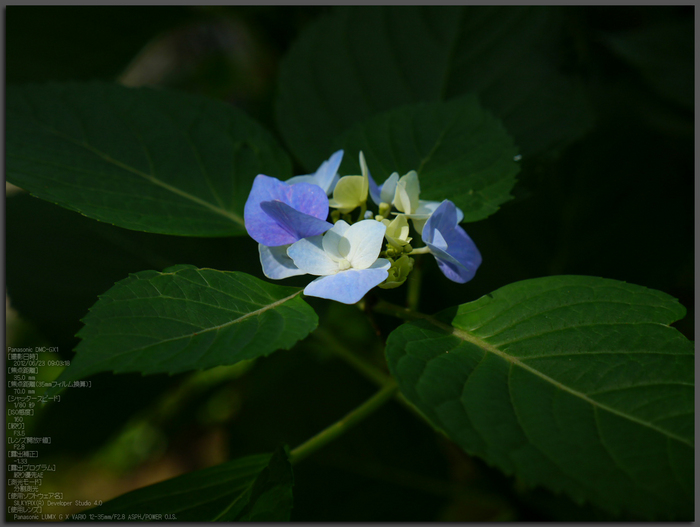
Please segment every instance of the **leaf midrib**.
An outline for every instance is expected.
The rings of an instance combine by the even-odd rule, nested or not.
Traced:
[[[243,218],[237,214],[217,206],[209,202],[171,185],[159,179],[153,175],[148,174],[115,159],[98,149],[83,141],[79,141],[60,132],[38,121],[36,121],[39,126],[49,133],[85,149],[101,158],[105,161],[145,179],[155,185],[186,199],[194,202],[244,227],[245,226]]]
[[[300,290],[290,295],[265,306],[257,310],[253,311],[226,323],[197,331],[190,334],[181,335],[168,339],[160,340],[154,344],[150,344],[111,355],[102,360],[90,364],[90,369],[98,365],[111,362],[116,358],[125,356],[148,348],[156,344],[161,344],[173,341],[190,338],[212,331],[216,331],[234,324],[239,323],[248,318],[263,313],[280,305],[288,301],[301,294],[304,291]]]
[[[585,394],[565,385],[543,373],[522,362],[517,358],[507,354],[491,344],[467,332],[441,322],[430,316],[426,316],[422,318],[446,332],[455,336],[466,342],[469,342],[488,352],[492,353],[514,365],[520,367],[526,371],[537,376],[561,390],[570,394],[596,407],[653,430],[660,433],[665,436],[684,444],[694,449],[694,444],[686,439],[658,427],[653,424],[615,409],[592,399]]]

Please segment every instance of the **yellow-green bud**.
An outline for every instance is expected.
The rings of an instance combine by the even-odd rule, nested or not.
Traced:
[[[391,204],[383,202],[379,204],[379,214],[383,216],[383,217],[387,217],[390,213],[392,208]]]
[[[414,266],[414,260],[406,255],[404,255],[396,261],[393,261],[389,271],[389,275],[386,281],[378,286],[385,289],[390,289],[398,287],[404,283]]]

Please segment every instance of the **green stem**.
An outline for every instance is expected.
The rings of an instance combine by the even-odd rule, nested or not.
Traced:
[[[392,381],[384,387],[372,397],[338,421],[325,429],[290,452],[290,462],[293,464],[297,463],[312,453],[321,448],[338,437],[373,413],[393,397],[398,388],[396,382]]]
[[[408,280],[407,303],[408,310],[416,311],[419,305],[422,280],[422,267],[421,269],[422,260],[418,259],[415,264],[413,269],[409,275]]]
[[[427,254],[430,252],[428,246],[423,246],[425,247],[413,248],[412,251],[407,254],[411,255],[423,254]]]
[[[311,334],[322,343],[324,349],[329,351],[336,355],[380,387],[388,385],[392,382],[392,378],[376,366],[365,360],[345,347],[326,329],[320,327]]]
[[[383,314],[389,315],[406,320],[426,319],[430,320],[432,317],[408,308],[389,303],[383,300],[379,300],[379,302],[372,307],[372,311]]]
[[[314,336],[324,344],[324,349],[329,351],[342,359],[356,370],[381,388],[390,385],[394,382],[393,378],[378,367],[359,356],[348,349],[342,344],[329,332],[322,328],[318,328],[312,335]],[[395,395],[396,400],[426,423],[432,426],[429,420],[398,391]]]

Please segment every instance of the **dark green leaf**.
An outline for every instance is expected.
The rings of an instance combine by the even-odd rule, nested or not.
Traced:
[[[557,492],[565,491],[578,501],[588,500],[615,513],[623,509],[641,517],[653,519],[693,519],[693,430],[694,344],[668,325],[685,315],[685,309],[665,293],[616,281],[589,277],[564,276],[529,280],[512,284],[476,301],[429,319],[403,325],[390,336],[387,346],[388,363],[406,397],[463,448],[530,485],[544,485]]]
[[[233,364],[240,361],[270,354],[279,349],[289,349],[316,327],[318,319],[314,311],[300,297],[301,289],[270,284],[240,272],[227,272],[182,265],[167,269],[163,272],[143,271],[132,275],[116,284],[100,298],[83,320],[85,325],[77,335],[83,340],[76,349],[76,355],[57,381],[69,382],[101,371],[155,373],[173,373]]]
[[[288,521],[292,506],[293,473],[284,448],[280,448],[273,454],[264,454],[249,456],[181,476],[127,493],[105,503],[101,506],[85,511],[88,520],[136,521],[146,519],[135,515],[161,515],[160,519],[182,522],[205,521]],[[174,515],[173,519],[165,516]]]
[[[219,236],[244,234],[243,208],[255,176],[261,172],[284,180],[291,175],[290,161],[270,134],[244,114],[227,104],[205,98],[143,88],[131,89],[109,84],[92,83],[11,86],[7,94],[7,179],[37,196],[96,219],[134,230],[192,236]]]
[[[244,497],[246,505],[241,509],[234,507],[217,518],[218,521],[255,521],[272,522],[289,521],[293,504],[292,487],[294,482],[292,470],[286,451],[281,447],[279,447],[268,464],[258,475]]]
[[[101,294],[130,273],[152,269],[160,271],[179,263],[217,269],[242,271],[263,276],[260,268],[257,243],[247,237],[210,238],[180,237],[133,231],[96,221],[22,192],[6,198],[6,285],[11,304],[24,318],[33,322],[45,337],[67,354],[79,343],[75,335],[82,326],[80,320]]]
[[[438,102],[409,105],[375,116],[355,127],[339,139],[338,145],[346,150],[345,167],[351,165],[350,173],[360,173],[357,151],[363,150],[372,174],[379,184],[395,171],[401,175],[415,169],[420,176],[421,199],[441,201],[448,198],[464,211],[466,221],[478,221],[497,211],[502,203],[512,198],[509,193],[515,183],[515,176],[520,168],[514,160],[516,149],[500,122],[482,108],[474,95],[447,102]]]
[[[451,99],[472,92],[478,93],[485,107],[501,118],[525,156],[559,146],[579,137],[591,124],[591,108],[584,94],[581,82],[572,74],[562,71],[573,48],[566,39],[562,15],[558,8],[509,6],[399,6],[357,6],[340,8],[309,26],[288,53],[281,65],[277,110],[278,123],[285,140],[310,171],[330,155],[332,140],[354,124],[376,113],[409,103]]]

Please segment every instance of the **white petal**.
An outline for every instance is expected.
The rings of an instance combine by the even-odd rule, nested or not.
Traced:
[[[344,246],[348,243],[343,241],[343,237],[345,233],[351,226],[343,220],[338,220],[332,228],[324,234],[322,242],[323,249],[330,258],[335,261],[339,261],[343,259],[347,256],[347,251]]]
[[[434,201],[423,200],[419,200],[419,204],[416,210],[415,209],[415,214],[420,215],[429,215],[433,213],[442,202]]]
[[[339,265],[329,257],[324,250],[322,243],[322,236],[314,236],[307,238],[301,239],[290,246],[287,251],[288,256],[293,260],[295,265],[306,273],[321,276],[333,274],[339,271]]]
[[[282,279],[293,276],[306,274],[306,272],[299,269],[294,263],[292,259],[288,256],[286,251],[290,245],[273,247],[269,247],[259,244],[259,251],[260,259],[264,275],[269,278],[274,279]]]
[[[406,190],[404,182],[399,181],[396,189],[394,202],[394,206],[400,211],[407,213],[411,213],[410,204],[410,199]]]
[[[393,172],[390,176],[383,184],[381,188],[380,198],[382,202],[389,204],[393,203],[395,197],[397,185],[399,178],[398,172]]]
[[[360,151],[359,155],[359,159],[361,168],[361,172],[362,176],[368,178],[369,171],[367,165],[364,155],[362,151]]]
[[[386,270],[388,271],[391,266],[391,262],[387,259],[382,258],[378,258],[368,269],[381,269]]]
[[[285,181],[289,185],[300,183],[305,182],[303,183],[317,184],[317,180],[315,175],[311,174],[312,175],[303,175],[295,176]]]
[[[381,251],[383,241],[386,230],[386,226],[380,222],[373,220],[363,220],[354,224],[345,232],[344,237],[349,243],[350,249],[346,257],[354,269],[366,269],[376,261]]]
[[[415,212],[419,205],[419,201],[420,187],[417,172],[413,170],[400,178],[397,184],[396,201],[395,206],[402,212],[410,214]]]

